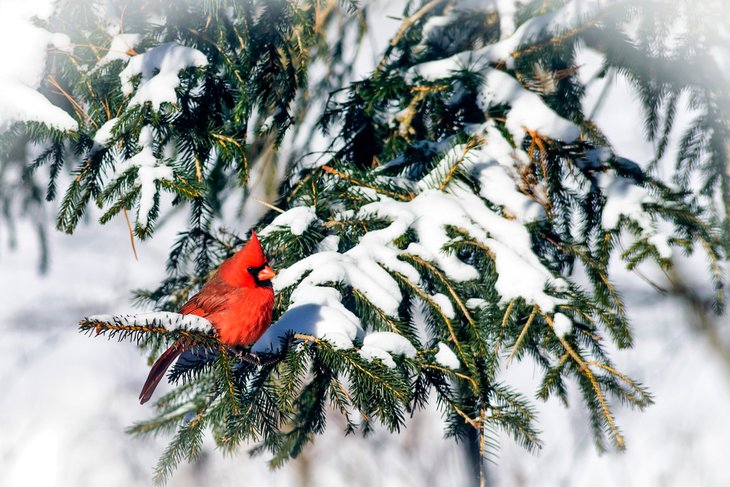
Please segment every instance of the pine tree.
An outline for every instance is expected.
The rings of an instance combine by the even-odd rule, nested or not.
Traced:
[[[579,387],[598,449],[626,446],[611,406],[616,402],[643,409],[653,401],[647,388],[614,367],[608,349],[632,347],[632,334],[620,293],[613,284],[611,259],[618,257],[631,269],[648,260],[669,269],[675,250],[704,253],[716,290],[715,307],[722,312],[723,269],[730,243],[726,91],[696,74],[716,61],[697,54],[722,43],[713,37],[677,44],[669,56],[659,48],[678,17],[662,14],[662,2],[529,1],[510,15],[488,1],[406,1],[402,23],[372,74],[354,81],[346,52],[362,40],[369,8],[353,3],[256,0],[111,2],[105,12],[96,2],[65,2],[43,27],[68,34],[71,48],[50,53],[42,92],[73,116],[79,128],[67,131],[41,122],[16,123],[2,139],[3,161],[30,141],[43,148],[23,177],[48,167],[47,200],[59,199],[57,228],[72,234],[92,204],[102,209],[101,225],[122,214],[137,239],[151,238],[164,215],[182,208],[191,218],[168,255],[168,277],[154,290],[135,290],[136,301],[172,313],[247,239],[243,230],[218,228],[225,202],[245,202],[265,179],[258,170],[279,181],[272,210],[255,225],[274,266],[279,270],[274,324],[252,349],[260,362],[246,361],[200,330],[175,327],[175,315],[93,317],[82,320],[81,330],[135,343],[154,356],[176,339],[187,335],[211,350],[199,359],[176,364],[169,375],[176,388],[157,401],[155,417],[129,428],[134,435],[174,434],[158,465],[156,480],[164,483],[180,461],[195,459],[208,429],[224,452],[254,443],[252,453],[269,453],[273,467],[295,457],[325,428],[328,408],[344,416],[348,433],[366,433],[379,424],[394,432],[408,425],[407,416],[433,400],[441,406],[446,434],[471,445],[479,460],[488,455],[494,430],[504,430],[528,450],[541,447],[532,402],[500,379],[500,371],[513,360],[531,360],[542,372],[537,398],[559,397],[567,406],[569,380]],[[646,115],[647,136],[657,144],[657,161],[641,165],[622,157],[582,108],[587,83],[580,78],[576,58],[585,47],[601,53],[606,61],[598,79],[624,74],[638,87]],[[699,114],[682,138],[673,181],[662,180],[657,169],[684,92]],[[701,16],[681,3],[688,30],[706,33]],[[326,135],[326,151],[310,143],[317,132]],[[27,192],[38,202],[38,183],[27,183]]]

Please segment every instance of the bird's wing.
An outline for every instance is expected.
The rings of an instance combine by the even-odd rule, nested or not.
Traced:
[[[214,280],[209,281],[199,292],[188,300],[179,311],[182,314],[190,314],[205,317],[215,312],[220,311],[226,307],[228,290],[225,283],[214,278]]]

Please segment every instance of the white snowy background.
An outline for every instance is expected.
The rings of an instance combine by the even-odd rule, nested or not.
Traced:
[[[138,406],[137,395],[148,370],[143,356],[133,345],[86,337],[77,333],[77,321],[85,315],[131,312],[129,290],[154,286],[164,275],[165,258],[185,215],[176,215],[160,228],[153,241],[138,243],[139,260],[134,259],[123,217],[100,227],[92,218],[72,236],[50,231],[51,262],[47,275],[36,272],[40,251],[33,226],[19,220],[16,246],[11,249],[6,229],[0,226],[0,468],[0,486],[16,487],[95,486],[150,486],[152,469],[168,439],[138,441],[123,433],[126,426],[151,414],[148,407]],[[713,347],[697,316],[679,299],[660,295],[639,276],[615,266],[635,326],[635,348],[613,354],[620,369],[650,386],[657,403],[642,414],[614,405],[629,448],[626,452],[597,455],[577,393],[567,410],[555,400],[537,404],[544,448],[536,456],[526,452],[507,438],[497,438],[499,445],[490,458],[488,486],[730,486],[730,471],[725,463],[730,454],[730,360]],[[169,484],[173,486],[212,485],[413,486],[468,485],[461,447],[444,438],[436,409],[418,414],[400,436],[380,431],[366,439],[341,434],[344,426],[333,413],[327,432],[299,459],[276,471],[269,470],[263,458],[249,458],[244,450],[232,457],[224,457],[209,444],[197,464],[182,466]],[[40,79],[32,70],[32,46],[51,44],[61,49],[65,39],[35,30],[20,21],[32,13],[46,13],[48,1],[0,0],[0,43],[19,47],[19,59],[0,68],[0,82],[28,96],[28,104],[16,103],[20,98],[0,95],[0,124],[20,118],[31,105],[35,114],[45,114],[59,126],[68,126],[69,121],[31,93]],[[620,76],[610,79],[609,90],[596,119],[622,156],[644,164],[653,158],[653,147],[643,141],[641,117],[633,90]],[[356,61],[360,75],[365,75],[400,22],[383,18],[401,13],[398,5],[385,5],[368,37],[371,47],[362,51]],[[681,278],[700,292],[709,292],[703,259],[675,256]],[[503,380],[517,385],[530,398],[540,376],[532,365],[514,362],[504,371]],[[595,54],[584,52],[581,75],[589,79],[599,62]],[[714,319],[722,343],[729,344],[730,320],[727,316]],[[606,82],[592,84],[585,101],[589,110],[594,106]],[[645,265],[640,272],[659,282],[664,278],[655,269]],[[230,221],[229,226],[243,232],[248,222]],[[664,160],[671,160],[675,151],[669,150]],[[686,123],[691,114],[685,113],[679,118]]]

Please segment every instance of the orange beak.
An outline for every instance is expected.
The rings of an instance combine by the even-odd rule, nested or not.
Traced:
[[[271,267],[267,265],[257,274],[257,278],[259,281],[263,281],[272,279],[276,274]]]

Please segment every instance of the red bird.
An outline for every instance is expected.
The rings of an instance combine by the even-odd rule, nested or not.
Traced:
[[[252,231],[250,240],[239,252],[223,262],[216,274],[179,310],[180,314],[191,314],[206,318],[216,330],[221,342],[230,346],[252,345],[264,332],[271,322],[275,294],[270,280],[276,275],[268,263],[255,233]],[[141,405],[149,400],[166,371],[179,355],[195,344],[180,338],[163,353],[153,365],[139,397]]]

